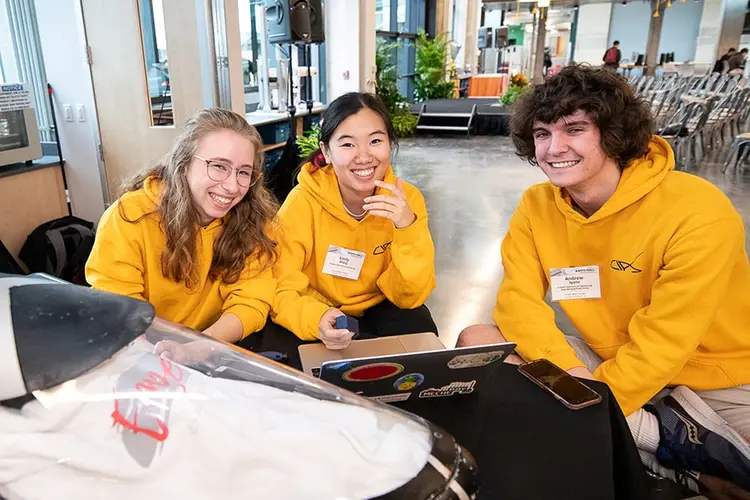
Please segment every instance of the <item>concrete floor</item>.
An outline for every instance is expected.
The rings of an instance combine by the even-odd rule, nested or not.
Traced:
[[[500,254],[500,245],[507,230],[510,218],[524,190],[533,184],[545,181],[547,177],[537,168],[529,165],[515,156],[511,141],[505,137],[478,136],[470,138],[416,138],[404,140],[393,162],[396,172],[421,189],[426,199],[430,220],[430,226],[436,249],[437,287],[427,303],[439,328],[441,341],[448,346],[454,345],[458,335],[464,327],[479,323],[490,323],[497,292],[503,273]],[[744,218],[746,227],[750,231],[750,173],[722,174],[721,169],[726,153],[721,152],[703,162],[694,172],[714,183],[728,195]],[[558,326],[567,333],[576,332],[558,308]]]

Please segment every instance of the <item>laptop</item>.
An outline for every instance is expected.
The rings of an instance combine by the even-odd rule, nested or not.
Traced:
[[[339,361],[347,359],[361,358],[415,352],[432,351],[446,348],[434,333],[419,333],[417,334],[400,335],[352,341],[347,348],[339,350],[329,350],[323,343],[306,344],[299,346],[298,350],[304,372],[315,377],[320,377],[320,368],[323,363],[329,361]]]
[[[476,392],[483,381],[516,347],[515,343],[498,344],[417,352],[411,352],[322,362],[320,372],[321,379],[357,394],[383,402],[397,402],[415,398],[421,399],[451,396]]]

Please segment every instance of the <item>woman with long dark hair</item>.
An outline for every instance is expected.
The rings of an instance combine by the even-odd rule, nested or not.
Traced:
[[[324,114],[321,126],[320,149],[302,166],[298,184],[288,196],[279,212],[281,253],[273,271],[279,283],[271,314],[273,322],[260,336],[248,339],[255,349],[284,350],[289,357],[290,364],[299,366],[296,346],[305,341],[321,341],[332,350],[348,346],[355,332],[336,326],[337,318],[346,315],[357,318],[362,336],[383,336],[438,331],[424,304],[435,285],[434,246],[428,227],[425,201],[419,190],[395,175],[390,163],[392,152],[397,143],[394,129],[384,105],[376,96],[365,93],[348,93],[334,100]]]

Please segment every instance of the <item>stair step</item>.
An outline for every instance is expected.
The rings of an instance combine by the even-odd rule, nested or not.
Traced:
[[[466,126],[460,127],[462,126],[446,126],[424,125],[418,125],[417,128],[419,130],[439,130],[462,131],[467,131],[469,128]]]
[[[472,113],[436,113],[422,113],[422,117],[434,117],[455,118],[470,118],[472,115]]]

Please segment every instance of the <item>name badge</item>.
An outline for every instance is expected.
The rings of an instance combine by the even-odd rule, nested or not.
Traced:
[[[577,267],[550,269],[551,289],[552,300],[555,301],[577,299],[597,299],[601,298],[601,290],[600,283],[599,266],[589,266],[585,267]]]
[[[360,274],[366,253],[350,250],[332,245],[329,245],[327,254],[322,271],[325,274],[336,276],[353,280],[357,280]]]

